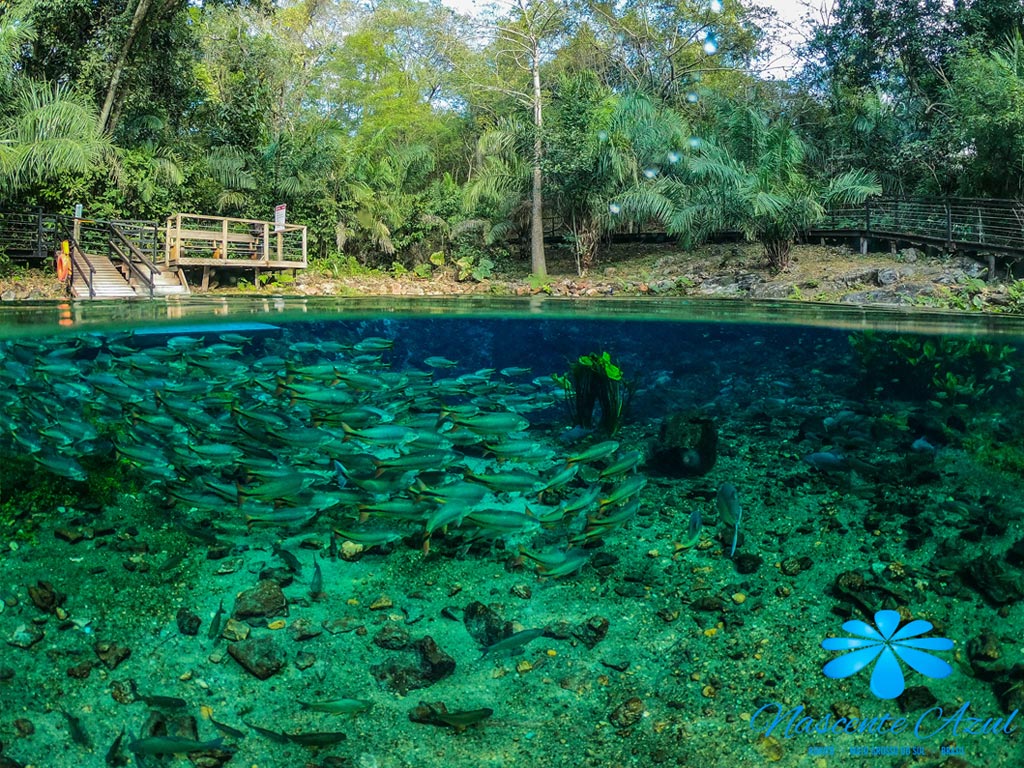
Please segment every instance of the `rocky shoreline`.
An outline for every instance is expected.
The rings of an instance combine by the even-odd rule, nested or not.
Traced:
[[[695,296],[805,301],[869,305],[928,306],[952,309],[1015,311],[1009,283],[998,278],[988,281],[988,265],[976,259],[959,255],[928,256],[916,248],[906,248],[895,253],[871,253],[862,256],[843,246],[796,245],[791,266],[781,274],[771,275],[762,257],[760,246],[744,244],[709,245],[688,253],[671,246],[615,246],[604,253],[590,275],[577,276],[570,253],[563,248],[549,251],[549,276],[543,281],[532,280],[525,271],[500,273],[480,282],[459,282],[451,269],[438,269],[430,279],[364,269],[354,274],[333,274],[327,269],[313,265],[290,283],[273,284],[260,290],[265,293],[317,296],[391,295],[396,296],[443,296],[472,295],[521,296],[539,293],[563,297],[640,296]],[[23,270],[12,277],[0,278],[0,302],[64,298],[54,276],[37,270]],[[211,295],[255,294],[257,289],[246,283],[213,287]]]

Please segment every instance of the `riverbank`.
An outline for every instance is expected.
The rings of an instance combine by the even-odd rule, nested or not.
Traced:
[[[893,253],[870,253],[863,256],[844,246],[796,245],[790,267],[780,274],[770,274],[758,244],[713,244],[688,252],[671,245],[614,246],[602,252],[590,274],[578,276],[570,249],[549,248],[548,256],[549,275],[541,281],[530,277],[524,264],[517,264],[482,281],[458,281],[454,268],[438,267],[429,278],[362,268],[350,261],[316,262],[292,281],[275,282],[260,291],[304,296],[357,295],[448,296],[467,294],[508,296],[541,293],[556,296],[706,296],[932,307],[969,310],[1020,311],[1022,302],[1013,283],[998,279],[986,282],[987,266],[970,257],[951,255],[927,256],[915,247]],[[0,278],[0,301],[62,298],[61,288],[52,274],[36,270],[20,270],[13,275]],[[248,281],[230,276],[230,282],[215,285],[210,294],[254,293],[257,289]]]

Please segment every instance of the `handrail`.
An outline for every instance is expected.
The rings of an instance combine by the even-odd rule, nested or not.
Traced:
[[[148,290],[151,299],[154,294],[154,276],[159,270],[121,230],[117,225],[110,223],[109,228],[113,236],[117,237],[128,249],[130,256],[126,256],[112,237],[108,244],[117,255],[139,279]],[[143,273],[139,265],[140,264],[149,270],[148,276]]]
[[[837,206],[827,212],[825,218],[810,230],[808,234],[845,233],[866,238],[873,236],[939,244],[954,250],[958,247],[988,251],[1024,253],[1024,203],[1016,200],[983,200],[960,198],[873,198],[859,205]]]
[[[89,277],[86,281],[89,291],[89,299],[95,299],[95,290],[94,286],[96,269],[89,258],[81,248],[77,241],[70,233],[65,232],[64,234],[69,243],[71,259],[71,284],[74,285],[74,277],[76,273],[76,256],[81,258],[89,268]]]

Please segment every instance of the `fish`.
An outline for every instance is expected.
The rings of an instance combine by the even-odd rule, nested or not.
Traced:
[[[353,715],[370,711],[373,706],[373,702],[369,700],[346,698],[316,702],[298,702],[301,709],[326,713],[335,715],[346,714]]]
[[[589,558],[587,551],[581,548],[572,548],[565,551],[559,551],[552,553],[539,553],[521,547],[519,551],[521,555],[537,563],[542,574],[554,578],[560,578],[571,575],[579,571]]]
[[[112,768],[116,768],[127,765],[127,759],[121,754],[121,745],[126,732],[123,726],[119,733],[105,755],[105,764]]]
[[[485,486],[495,492],[530,492],[539,490],[544,484],[535,474],[522,471],[515,471],[492,473],[479,475],[466,471],[463,476],[468,480]]]
[[[457,366],[457,362],[441,356],[434,356],[426,358],[423,362],[427,366],[433,368],[453,368]]]
[[[323,585],[323,578],[321,569],[314,553],[314,570],[309,589],[309,597],[313,600],[320,600],[324,598]]]
[[[184,708],[188,706],[187,702],[182,698],[157,695],[140,695],[137,697],[151,707],[166,709],[175,709]]]
[[[212,619],[207,635],[208,639],[219,638],[221,630],[221,624],[224,613],[224,603],[222,598],[219,604],[219,606]]]
[[[33,459],[52,473],[79,482],[84,482],[88,480],[88,474],[75,458],[62,455],[43,452],[37,452],[32,454]]]
[[[93,745],[90,737],[82,724],[81,719],[62,708],[57,710],[64,716],[67,722],[70,736],[75,743],[88,749]]]
[[[490,653],[495,653],[509,651],[514,655],[522,653],[526,645],[532,641],[542,636],[546,630],[545,628],[534,628],[530,629],[524,629],[498,641],[482,649],[481,659],[485,657]]]
[[[349,540],[367,547],[379,546],[399,540],[405,535],[399,531],[378,529],[370,529],[359,531],[352,531],[335,528],[333,532],[343,539]]]
[[[808,454],[802,457],[802,461],[817,469],[825,472],[840,471],[846,471],[849,467],[848,462],[845,456],[829,451],[822,451]]]
[[[238,486],[237,491],[239,497],[246,498],[256,498],[270,501],[295,497],[304,489],[313,482],[314,478],[304,472],[289,472],[284,475],[253,486]]]
[[[353,345],[353,349],[359,352],[374,352],[390,350],[394,346],[395,340],[378,337],[367,337]]]
[[[366,442],[382,445],[400,446],[416,440],[421,434],[417,431],[408,427],[393,424],[377,426],[359,430],[351,427],[343,422],[341,425],[346,437],[354,437]]]
[[[275,542],[272,547],[272,553],[278,557],[283,561],[290,572],[294,574],[299,574],[302,568],[301,563],[295,555],[289,551],[282,548],[279,542]]]
[[[580,470],[579,464],[571,464],[555,472],[539,489],[542,494],[562,487],[566,485],[574,479]]]
[[[223,738],[219,737],[213,740],[205,742],[177,736],[152,736],[133,740],[127,744],[127,749],[136,755],[182,754],[219,749],[223,744]]]
[[[721,520],[727,524],[734,526],[733,538],[729,556],[733,557],[737,545],[739,528],[742,516],[742,509],[739,503],[736,487],[729,483],[723,483],[718,490],[716,498],[716,506]]]
[[[472,416],[464,416],[450,415],[451,420],[474,433],[486,436],[489,435],[510,434],[527,430],[530,425],[529,420],[515,413],[509,412],[495,412],[479,414]]]
[[[686,537],[682,541],[677,544],[677,548],[684,549],[693,547],[698,543],[702,529],[702,519],[700,509],[696,508],[690,515]]]
[[[616,452],[620,445],[618,441],[612,440],[608,440],[594,445],[580,452],[567,457],[567,463],[569,464],[593,462],[610,456]]]
[[[622,455],[599,472],[598,479],[605,480],[635,470],[642,460],[644,455],[638,450],[632,450]]]
[[[213,709],[206,705],[201,705],[200,710],[202,715],[206,719],[219,731],[230,737],[237,739],[245,739],[247,734],[241,730],[220,722],[213,718]]]
[[[638,493],[645,487],[647,482],[646,478],[640,475],[634,475],[625,480],[614,487],[608,496],[600,499],[599,504],[602,507],[619,503]]]
[[[329,746],[343,741],[347,738],[347,734],[340,732],[316,732],[301,734],[291,734],[276,732],[245,722],[246,725],[267,738],[277,743],[292,743],[304,746],[316,747]]]
[[[479,708],[479,709],[448,712],[433,712],[433,720],[453,728],[460,733],[470,726],[489,718],[493,715],[493,709],[489,708]]]

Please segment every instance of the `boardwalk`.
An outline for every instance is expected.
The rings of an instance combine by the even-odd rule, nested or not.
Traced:
[[[877,198],[860,205],[834,209],[809,235],[814,236],[859,237],[863,240],[878,239],[941,247],[951,251],[1024,255],[1024,203],[1014,200],[954,198]]]

